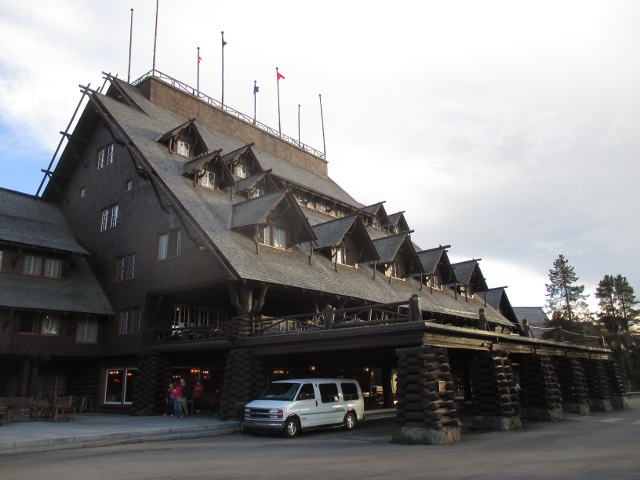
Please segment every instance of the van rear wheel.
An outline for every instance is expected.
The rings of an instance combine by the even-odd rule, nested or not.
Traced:
[[[295,418],[289,418],[285,423],[284,432],[284,436],[290,438],[297,436],[300,430],[300,426],[299,421]]]
[[[348,412],[345,417],[344,426],[345,430],[352,430],[355,428],[357,420],[356,414],[352,412]]]

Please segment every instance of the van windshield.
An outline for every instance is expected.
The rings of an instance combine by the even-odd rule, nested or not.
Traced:
[[[292,401],[295,397],[300,385],[299,383],[271,383],[258,399],[263,400],[279,400]]]

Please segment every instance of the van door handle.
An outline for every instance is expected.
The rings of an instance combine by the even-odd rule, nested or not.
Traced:
[[[318,402],[316,399],[315,404],[316,402],[316,408],[318,406]]]

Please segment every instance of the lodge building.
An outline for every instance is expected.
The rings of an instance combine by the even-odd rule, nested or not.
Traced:
[[[535,339],[517,319],[503,287],[489,289],[476,259],[452,265],[448,256],[449,246],[416,247],[404,212],[386,212],[384,203],[361,205],[328,176],[328,164],[320,152],[282,136],[156,70],[131,84],[105,74],[108,87],[98,91],[82,88],[89,100],[72,132],[64,132],[67,143],[40,197],[0,189],[0,328],[0,396],[69,394],[86,399],[99,411],[123,411],[143,415],[159,411],[168,379],[184,376],[192,383],[199,378],[209,391],[222,390],[221,416],[230,417],[271,379],[314,376],[347,376],[357,378],[372,400],[382,386],[381,405],[397,408],[400,424],[440,429],[458,426],[456,407],[462,400],[472,404],[478,417],[514,418],[535,412],[543,418],[558,418],[563,408],[603,408],[625,393],[618,370],[606,345]]]

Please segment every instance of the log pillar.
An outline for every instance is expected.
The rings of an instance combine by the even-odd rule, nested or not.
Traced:
[[[613,410],[611,401],[606,369],[603,361],[585,358],[581,360],[584,368],[587,381],[588,391],[588,400],[591,411],[609,412]]]
[[[495,350],[488,352],[477,352],[472,356],[471,373],[472,407],[473,417],[472,428],[486,430],[498,430],[502,431],[521,428],[521,420],[519,414],[519,405],[511,359],[508,356],[508,352]]]
[[[454,384],[447,350],[443,348],[423,347],[396,349],[398,361],[397,380],[398,408],[398,423],[401,427],[401,434],[418,441],[430,444],[447,444],[460,440],[461,424],[458,413],[455,407]]]
[[[170,364],[168,359],[162,356],[157,352],[149,352],[138,355],[137,374],[134,380],[134,391],[132,399],[131,411],[131,415],[142,416],[150,416],[163,412],[165,408],[165,396],[167,387],[170,380]]]
[[[388,367],[383,367],[382,370],[383,403],[383,408],[393,408],[394,406],[393,390],[392,379],[392,369]]]
[[[222,419],[233,418],[241,418],[244,411],[244,405],[259,395],[265,387],[266,381],[266,376],[261,361],[251,356],[250,351],[245,348],[232,349],[228,354],[225,369],[224,380],[220,402],[220,407],[219,414]]]
[[[626,386],[626,382],[623,373],[619,367],[618,363],[614,361],[604,361],[608,382],[609,390],[611,394],[610,398],[613,409],[625,409],[629,408],[627,396],[628,392]]]
[[[566,357],[553,357],[553,363],[561,391],[563,412],[581,415],[587,415],[590,413],[588,397],[588,388],[584,369],[579,359]]]
[[[522,408],[522,417],[533,420],[554,421],[562,420],[563,416],[562,407],[562,399],[558,382],[551,358],[537,355],[527,355],[522,358],[519,369],[520,379],[520,396]]]

